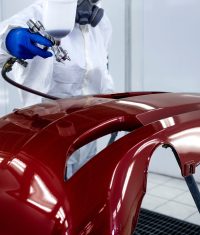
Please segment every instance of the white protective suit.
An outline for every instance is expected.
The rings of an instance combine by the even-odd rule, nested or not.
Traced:
[[[62,39],[61,46],[68,51],[71,61],[67,61],[63,64],[56,61],[54,56],[47,59],[44,59],[38,56],[31,60],[27,60],[29,64],[28,68],[24,68],[20,65],[16,63],[12,72],[11,77],[18,82],[32,88],[54,96],[64,98],[64,97],[103,93],[109,93],[113,92],[113,82],[111,77],[108,72],[107,67],[108,47],[111,36],[111,25],[105,13],[104,16],[99,24],[94,29],[91,25],[83,26],[76,24],[72,32],[66,37]],[[6,49],[5,40],[8,32],[15,27],[23,27],[27,28],[26,22],[31,18],[35,21],[39,20],[43,22],[43,13],[44,1],[38,1],[14,16],[0,24],[0,66],[11,56]],[[72,172],[74,172],[89,158],[95,154],[95,145],[90,144],[91,146],[84,147],[79,151],[77,151],[75,155],[68,163],[71,164],[76,164],[71,167],[68,167],[68,176],[70,176]],[[26,92],[21,92],[21,96],[24,106],[28,106],[42,101],[42,98]]]

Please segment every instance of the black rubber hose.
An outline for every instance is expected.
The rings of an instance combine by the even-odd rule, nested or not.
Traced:
[[[35,90],[20,84],[14,81],[10,78],[7,75],[7,73],[11,71],[15,62],[18,62],[25,67],[27,66],[27,63],[24,61],[19,60],[15,58],[10,58],[4,65],[2,69],[1,74],[5,81],[16,87],[25,91],[42,97],[53,100],[57,100],[61,98],[59,98],[54,96],[48,95],[46,94]]]

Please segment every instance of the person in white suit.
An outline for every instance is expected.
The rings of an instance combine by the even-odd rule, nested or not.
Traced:
[[[78,0],[76,18],[76,22],[72,31],[69,35],[62,39],[61,43],[62,47],[68,51],[71,61],[67,61],[63,64],[58,62],[49,50],[42,49],[37,46],[39,44],[50,47],[52,42],[40,35],[32,34],[27,28],[26,22],[30,19],[43,22],[44,18],[44,1],[38,1],[9,19],[0,23],[0,67],[11,56],[27,60],[29,65],[25,68],[19,64],[15,63],[11,75],[14,80],[26,86],[50,95],[63,98],[75,96],[105,93],[113,93],[113,81],[108,70],[108,47],[110,42],[112,31],[111,25],[109,19],[100,7],[100,1],[96,0]],[[82,165],[95,154],[95,144],[90,144],[76,152],[75,156],[69,161],[68,172],[69,177]],[[26,92],[21,91],[21,96],[24,106],[28,106],[42,102],[42,98]]]

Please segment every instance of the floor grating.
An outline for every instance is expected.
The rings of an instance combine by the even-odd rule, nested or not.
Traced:
[[[196,225],[183,221],[167,216],[154,212],[145,209],[141,209],[138,223],[136,229],[135,233],[132,235],[200,235],[200,226]]]

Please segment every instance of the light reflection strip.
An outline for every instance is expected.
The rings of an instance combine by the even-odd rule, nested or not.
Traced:
[[[24,172],[26,168],[26,164],[19,160],[20,159],[15,158],[10,162],[10,166],[15,169],[21,173],[25,173]]]
[[[51,208],[44,206],[39,203],[37,203],[37,202],[30,199],[27,199],[28,202],[43,210],[47,212],[51,212],[53,210]]]
[[[127,173],[123,187],[122,192],[122,200],[123,200],[125,195],[129,180],[130,180],[130,178],[134,164],[134,161],[130,166]]]
[[[51,204],[56,205],[57,201],[57,200],[49,191],[47,187],[38,175],[35,175],[34,177],[38,185],[43,193],[44,199],[48,202],[53,203]]]
[[[117,101],[117,103],[126,105],[130,105],[134,107],[138,107],[143,109],[146,110],[154,110],[155,108],[155,107],[145,104],[137,102],[126,101],[120,100],[121,101]]]

